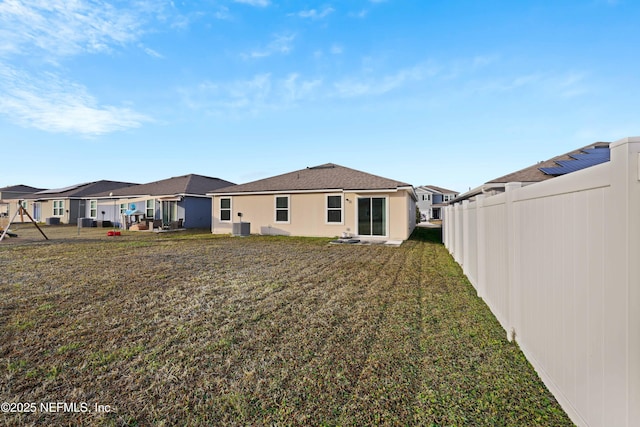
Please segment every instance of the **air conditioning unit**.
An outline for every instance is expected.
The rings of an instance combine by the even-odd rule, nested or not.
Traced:
[[[249,236],[250,234],[250,223],[248,222],[240,222],[236,223],[233,223],[232,232],[233,236]]]
[[[91,218],[78,218],[78,226],[84,228],[89,227],[93,227],[94,225],[94,220]]]

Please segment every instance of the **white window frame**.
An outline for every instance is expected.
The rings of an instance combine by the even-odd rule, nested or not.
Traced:
[[[385,198],[385,235],[362,235],[368,238],[377,239],[388,238],[389,236],[391,224],[390,219],[390,199],[389,195],[385,194],[367,193],[360,193],[355,196],[356,203],[355,214],[355,226],[356,232],[358,231],[359,211],[357,203],[359,198]]]
[[[325,225],[344,225],[344,194],[338,193],[334,193],[330,194],[325,194]],[[337,208],[329,208],[329,197],[340,197],[341,204],[339,209]],[[329,211],[337,211],[338,209],[340,212],[340,222],[334,221],[329,221]]]
[[[63,217],[64,215],[64,211],[65,207],[64,204],[64,200],[53,200],[53,212],[52,216],[57,217]]]
[[[219,221],[222,223],[231,223],[233,220],[233,204],[232,197],[221,197],[220,196],[218,205],[219,207]],[[222,212],[225,211],[229,211],[229,219],[227,220],[223,220],[222,217]],[[222,205],[222,201],[225,200],[229,200],[229,207],[227,208],[223,208]]]
[[[280,224],[290,224],[291,220],[291,204],[290,195],[274,195],[274,222]],[[287,198],[287,208],[277,208],[277,200],[280,198]],[[278,221],[277,216],[278,211],[287,211],[287,221]]]
[[[89,201],[89,217],[92,218],[97,219],[98,207],[98,201],[94,199]]]
[[[119,209],[120,215],[124,215],[126,212],[128,208],[128,207],[127,203],[119,203]]]
[[[145,202],[145,216],[148,218],[154,218],[155,220],[155,216],[156,208],[155,199],[147,199]],[[151,211],[151,215],[149,215],[149,211]]]

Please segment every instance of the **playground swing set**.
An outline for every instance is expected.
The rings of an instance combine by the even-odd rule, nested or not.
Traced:
[[[0,243],[6,236],[13,237],[19,237],[16,233],[9,231],[11,225],[14,221],[17,216],[20,215],[21,222],[24,222],[24,215],[26,215],[46,240],[49,240],[43,231],[36,222],[22,205],[18,202],[18,209],[5,227],[0,223]]]

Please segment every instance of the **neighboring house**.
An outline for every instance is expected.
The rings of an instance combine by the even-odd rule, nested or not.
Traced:
[[[132,183],[102,180],[98,181],[78,184],[64,188],[45,190],[21,196],[26,209],[36,221],[45,222],[50,218],[62,224],[76,224],[78,219],[86,216],[87,203],[86,198],[89,195],[97,192],[110,191],[120,188],[133,185]]]
[[[443,207],[448,205],[449,202],[458,196],[458,192],[431,185],[423,185],[425,186],[420,186],[415,189],[418,200],[417,205],[421,213],[421,221],[428,221],[432,219],[438,220],[442,218],[441,211]]]
[[[22,196],[27,194],[31,194],[40,191],[45,190],[24,185],[16,185],[0,188],[0,200],[7,200],[18,199]]]
[[[151,224],[155,220],[157,225],[176,228],[178,223],[181,228],[211,228],[211,198],[206,194],[217,189],[235,184],[221,179],[192,174],[147,183],[94,194],[88,199],[86,217],[95,219],[115,222],[118,226],[122,225],[123,215],[133,212],[138,212],[144,221]],[[95,210],[88,211],[94,206]]]
[[[18,203],[20,203],[23,196],[44,190],[24,185],[14,185],[0,188],[0,217],[8,217],[10,220],[14,215],[18,208]],[[21,221],[20,217],[16,217],[14,220]]]
[[[256,234],[270,234],[304,236],[331,237],[346,235],[364,238],[402,240],[408,239],[416,224],[416,197],[413,187],[406,183],[373,175],[334,164],[329,163],[211,192],[213,207],[213,221],[212,232],[216,234],[232,233],[234,223],[242,221],[250,223],[250,232]]]
[[[468,199],[473,199],[477,194],[493,195],[504,192],[506,184],[512,182],[519,182],[524,186],[551,179],[558,176],[573,172],[605,162],[609,161],[610,151],[610,142],[597,142],[581,148],[550,159],[525,168],[491,180],[480,186],[458,196],[454,201],[457,202]]]

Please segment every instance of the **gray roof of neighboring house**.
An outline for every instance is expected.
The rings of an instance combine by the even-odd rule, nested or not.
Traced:
[[[131,186],[137,184],[132,183],[104,180],[78,184],[63,188],[47,190],[45,190],[23,196],[26,199],[43,199],[76,198],[82,198],[87,197],[99,192],[106,192],[125,187]]]
[[[578,161],[573,156],[579,156],[584,152],[598,147],[602,149],[608,149],[610,142],[597,142],[581,148],[539,163],[492,180],[487,182],[487,184],[496,183],[521,182],[538,182],[553,178],[557,175],[555,174],[545,173],[543,170],[555,169],[564,162]]]
[[[0,189],[0,193],[3,192],[19,193],[23,194],[32,193],[40,191],[42,191],[45,189],[36,188],[24,185],[16,185],[12,186],[9,186],[1,188]]]
[[[436,186],[432,185],[424,185],[422,186],[416,187],[416,190],[421,189],[425,189],[425,190],[443,194],[457,194],[460,192],[452,190],[451,190]]]
[[[243,184],[212,191],[211,193],[243,193],[266,192],[301,191],[332,190],[372,190],[395,189],[402,187],[412,187],[410,184],[374,175],[331,163],[311,167]]]
[[[525,184],[531,184],[551,179],[557,176],[583,169],[605,162],[609,160],[609,150],[610,142],[596,142],[589,145],[538,163],[528,167],[489,181],[482,185],[459,195],[453,202],[457,202],[473,197],[478,194],[485,193],[492,191],[504,191],[504,188],[507,183],[518,182]]]
[[[204,195],[219,188],[235,185],[233,183],[225,180],[193,174],[183,176],[174,177],[149,183],[136,185],[112,191],[113,196],[156,196],[179,195]],[[94,194],[97,197],[108,197],[110,192],[106,192]]]

